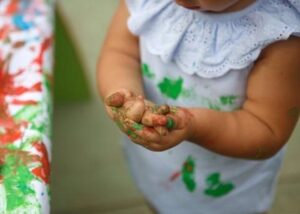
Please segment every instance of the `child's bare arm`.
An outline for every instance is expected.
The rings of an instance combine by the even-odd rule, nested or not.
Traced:
[[[100,55],[98,66],[98,79],[99,91],[102,98],[106,98],[110,94],[119,90],[122,88],[126,89],[138,95],[144,95],[142,84],[140,70],[139,45],[138,38],[130,33],[127,27],[127,20],[129,15],[124,0],[121,0],[110,26]]]
[[[241,110],[229,113],[225,112],[220,112],[204,109],[190,109],[194,117],[194,134],[190,140],[211,150],[226,155],[236,157],[255,159],[267,158],[275,154],[288,140],[297,122],[299,116],[300,102],[300,38],[290,38],[289,40],[276,43],[268,47],[257,62],[250,74],[248,82],[247,95],[247,99]]]

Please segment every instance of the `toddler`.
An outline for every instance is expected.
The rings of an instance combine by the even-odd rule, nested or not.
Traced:
[[[175,214],[244,214],[264,213],[269,210],[273,199],[278,172],[283,158],[285,146],[298,120],[300,103],[300,38],[300,0],[126,0],[121,0],[112,22],[99,60],[98,73],[99,91],[105,102],[105,107],[109,115],[129,138],[123,140],[124,147],[135,182],[146,198],[158,213]]]

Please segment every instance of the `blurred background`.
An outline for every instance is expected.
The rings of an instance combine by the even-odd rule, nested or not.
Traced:
[[[51,190],[52,200],[52,214],[95,214],[99,213],[112,214],[152,214],[142,196],[135,187],[131,178],[119,143],[120,133],[116,127],[106,116],[96,91],[96,68],[97,58],[110,20],[117,5],[117,0],[104,1],[96,0],[59,0],[57,4],[56,35],[57,44],[56,49],[56,75],[55,80],[56,84],[55,95],[52,168],[52,186]],[[281,173],[275,201],[271,214],[300,214],[300,208],[300,143],[300,122],[290,140],[287,153]]]

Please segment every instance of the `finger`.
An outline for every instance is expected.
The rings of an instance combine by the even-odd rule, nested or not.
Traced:
[[[165,136],[169,134],[169,132],[167,128],[163,126],[154,126],[156,127],[152,127],[157,131],[157,134],[158,132],[160,136]]]
[[[143,116],[141,121],[144,125],[153,127],[158,126],[166,126],[167,122],[167,117],[163,115],[159,115],[151,112],[150,111],[146,111]]]
[[[171,115],[167,115],[167,122],[165,126],[167,129],[171,130],[172,129],[176,129],[176,124],[177,126],[176,119],[175,117]]]
[[[138,123],[142,120],[143,115],[145,111],[145,105],[143,101],[144,100],[138,99],[134,99],[136,100],[132,100],[125,103],[127,104],[124,106],[125,110],[126,114],[125,112],[126,117]]]
[[[159,142],[160,140],[160,134],[155,131],[155,129],[136,123],[135,122],[128,119],[125,119],[126,126],[135,133],[138,137],[139,138],[143,139],[146,142]]]
[[[120,107],[124,104],[125,100],[125,95],[120,92],[116,92],[116,93],[109,95],[105,100],[106,105],[113,107]]]
[[[161,152],[166,150],[170,148],[171,147],[166,145],[155,143],[150,143],[146,145],[143,146],[149,150],[156,152]]]
[[[105,100],[106,105],[114,107],[120,107],[124,104],[125,100],[133,96],[133,93],[128,90],[124,89],[121,89],[107,96],[107,98]]]

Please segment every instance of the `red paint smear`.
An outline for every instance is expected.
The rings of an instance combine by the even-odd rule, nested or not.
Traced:
[[[10,31],[10,26],[8,25],[3,26],[0,30],[0,38],[1,40],[5,40],[7,38]]]
[[[49,183],[50,175],[50,162],[49,162],[47,150],[44,144],[45,143],[39,142],[33,144],[34,148],[36,148],[41,154],[41,160],[42,166],[36,168],[32,170],[32,173],[41,178],[44,182],[48,184]]]
[[[8,107],[9,105],[5,99],[6,96],[10,96],[21,95],[28,92],[37,91],[41,91],[41,83],[38,83],[29,88],[23,87],[19,87],[14,84],[16,78],[24,72],[24,70],[20,71],[15,74],[10,74],[6,71],[2,69],[6,66],[2,66],[0,70],[0,118],[1,116],[0,124],[4,129],[4,134],[0,134],[0,144],[10,144],[22,137],[22,128],[28,124],[25,122],[19,122],[15,121],[13,117],[8,113]],[[25,101],[21,101],[25,104],[29,103],[33,104],[32,100]],[[15,100],[16,103],[21,104],[21,102],[17,102],[17,100]]]
[[[41,46],[40,53],[39,53],[37,58],[34,61],[34,63],[38,63],[36,64],[41,65],[43,64],[43,60],[44,52],[51,46],[52,42],[52,38],[48,38],[44,40]]]
[[[14,0],[10,1],[10,2],[6,9],[6,14],[11,15],[16,14],[19,8],[18,0]]]
[[[34,105],[38,104],[38,102],[33,100],[22,101],[20,100],[14,100],[10,103],[16,105]]]
[[[174,180],[178,178],[181,174],[181,172],[176,172],[172,175],[171,176],[169,179],[169,181],[173,182]]]

